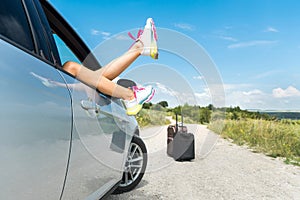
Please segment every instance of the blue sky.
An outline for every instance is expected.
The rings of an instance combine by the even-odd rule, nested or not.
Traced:
[[[73,0],[49,0],[56,7],[81,36],[91,49],[95,48],[101,43],[116,34],[143,26],[145,19],[150,16],[154,19],[157,27],[173,30],[185,35],[199,44],[214,62],[222,80],[225,91],[226,106],[239,106],[244,109],[283,110],[300,110],[300,12],[300,2],[296,0],[189,0],[182,1],[156,0],[147,1],[127,0],[87,0],[83,1]],[[192,87],[197,101],[204,105],[210,103],[210,92],[205,85],[205,77],[197,73],[182,60],[176,60],[166,53],[160,53],[160,59],[154,63],[167,65],[187,78],[189,83]],[[147,60],[141,59],[134,65],[140,65]]]

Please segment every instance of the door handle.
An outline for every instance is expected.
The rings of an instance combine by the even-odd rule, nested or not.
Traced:
[[[97,113],[100,111],[100,107],[97,103],[87,100],[81,100],[81,107],[86,110],[88,111],[89,110],[95,110],[96,114]]]

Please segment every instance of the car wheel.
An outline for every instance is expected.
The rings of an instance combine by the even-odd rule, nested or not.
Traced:
[[[128,153],[122,179],[120,184],[116,190],[115,189],[114,194],[117,194],[126,192],[130,191],[136,187],[139,183],[144,175],[147,164],[147,150],[143,140],[135,136],[134,136],[131,142]]]

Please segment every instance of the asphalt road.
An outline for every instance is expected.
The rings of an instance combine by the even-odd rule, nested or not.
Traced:
[[[254,153],[246,147],[241,147],[220,138],[216,135],[208,130],[205,126],[193,125],[188,125],[189,132],[193,132],[195,135],[196,159],[190,162],[177,162],[166,155],[166,150],[167,126],[143,129],[141,135],[146,144],[149,154],[148,166],[143,179],[136,189],[130,192],[118,195],[112,195],[107,198],[111,200],[143,199],[173,199],[171,200],[192,199],[214,200],[221,199],[271,199],[286,200],[291,199],[300,200],[300,167],[285,164],[279,159],[273,159],[262,154]]]

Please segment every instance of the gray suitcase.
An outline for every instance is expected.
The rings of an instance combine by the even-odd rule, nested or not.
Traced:
[[[183,116],[182,118],[182,122],[180,126],[178,126],[178,118],[176,114],[176,125],[172,125],[168,126],[167,150],[167,154],[172,157],[177,161],[189,161],[195,158],[194,136],[192,133],[188,133],[187,128],[186,126],[183,126]]]
[[[179,131],[176,135],[173,140],[173,158],[177,161],[189,161],[195,159],[195,155],[194,138],[194,134],[190,133],[183,132]]]

